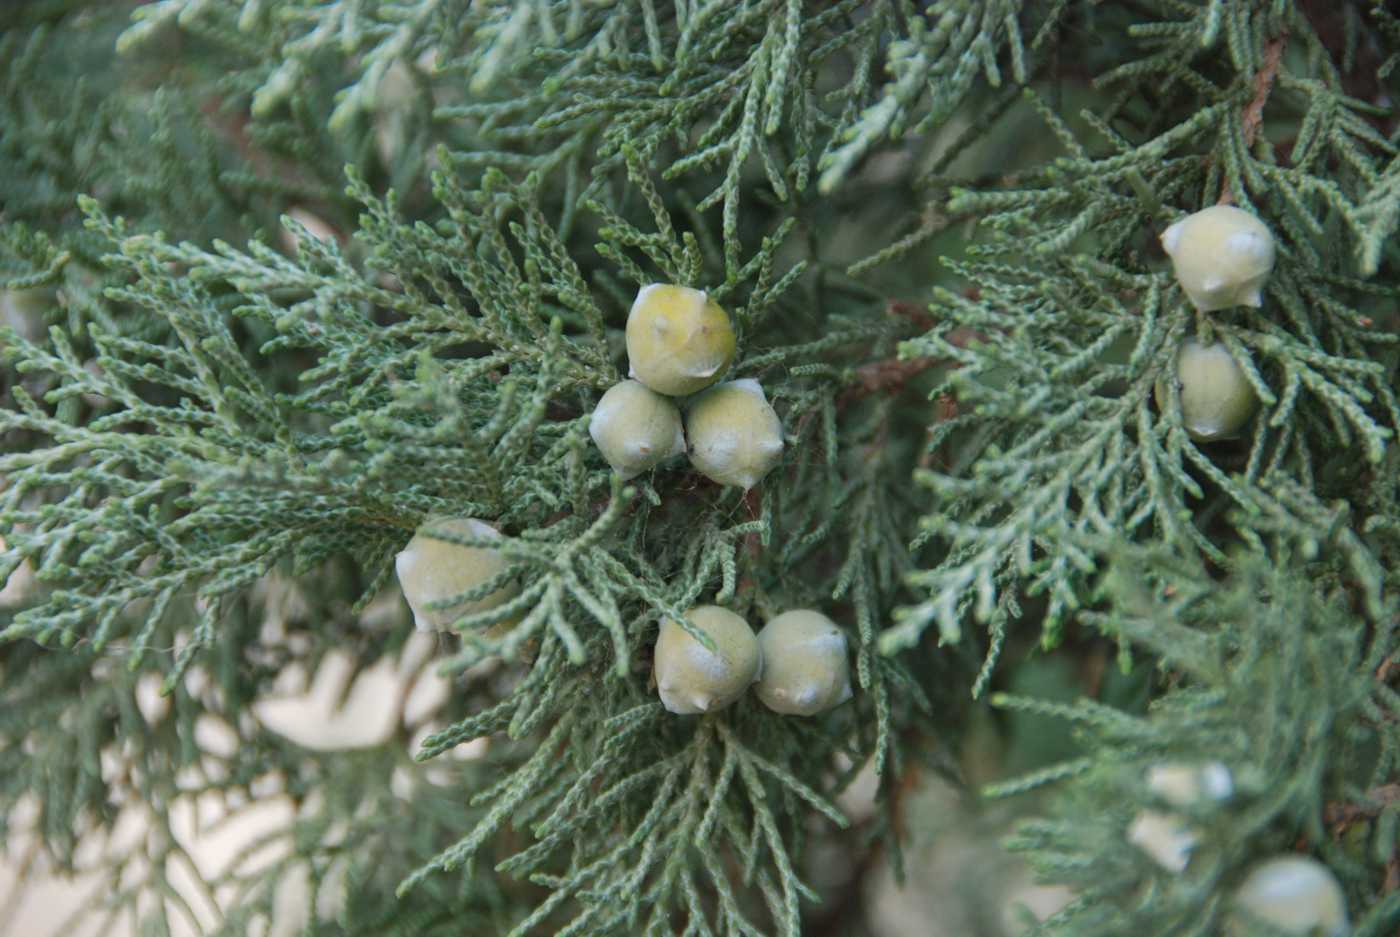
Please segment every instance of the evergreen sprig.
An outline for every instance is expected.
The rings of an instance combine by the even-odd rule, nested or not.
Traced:
[[[1055,644],[1060,623],[1084,603],[1083,585],[1098,563],[1087,541],[1110,532],[1137,533],[1223,559],[1222,530],[1203,527],[1218,517],[1248,540],[1257,516],[1282,507],[1270,490],[1298,483],[1324,501],[1371,476],[1363,462],[1380,463],[1400,422],[1395,393],[1394,334],[1375,325],[1379,297],[1391,295],[1390,286],[1363,282],[1368,248],[1323,233],[1345,227],[1355,201],[1393,152],[1326,73],[1317,79],[1279,69],[1279,96],[1306,88],[1315,103],[1300,119],[1300,141],[1327,140],[1361,171],[1311,182],[1307,162],[1283,169],[1240,150],[1240,96],[1254,84],[1270,43],[1301,42],[1309,24],[1299,12],[1291,20],[1261,14],[1230,49],[1240,94],[1218,93],[1219,100],[1137,142],[1098,117],[1091,125],[1107,140],[1099,156],[1039,100],[1032,101],[1067,153],[1015,189],[953,191],[946,212],[977,217],[988,233],[969,259],[950,268],[977,292],[973,300],[946,289],[937,296],[938,328],[903,347],[905,355],[952,359],[960,366],[948,384],[988,430],[974,439],[980,453],[971,474],[923,473],[940,507],[926,519],[926,536],[948,544],[948,559],[913,578],[929,595],[882,638],[886,650],[906,646],[933,621],[946,641],[957,640],[965,611],[990,621],[1001,589],[1015,586],[1046,594],[1045,642]],[[1264,308],[1198,317],[1156,259],[1155,234],[1177,215],[1168,205],[1222,190],[1276,223],[1287,268],[1271,279]],[[1224,341],[1264,404],[1249,440],[1232,452],[1186,439],[1167,370],[1184,335]],[[1162,35],[1211,38],[1208,23],[1132,31],[1153,46]],[[1186,79],[1181,58],[1152,55],[1141,69]],[[1306,511],[1284,522],[1298,535],[1326,541],[1330,528],[1312,526]],[[1335,116],[1331,132],[1316,131],[1306,114],[1323,107]],[[1356,453],[1350,472],[1331,457],[1341,449]],[[1160,413],[1152,404],[1157,384],[1167,389]],[[939,440],[958,438],[950,425]]]
[[[922,822],[906,796],[930,769],[967,788],[988,771],[977,752],[1025,742],[986,710],[1061,728],[1074,754],[992,781],[989,795],[1051,794],[1011,840],[1046,880],[1072,888],[1070,902],[1027,932],[1074,936],[1211,932],[1230,915],[1230,893],[1260,856],[1305,847],[1343,881],[1357,936],[1387,937],[1397,925],[1395,599],[1400,500],[1396,339],[1400,22],[1382,2],[810,0],[237,0],[30,0],[0,12],[0,586],[0,824],[62,870],[95,870],[105,886],[68,921],[235,935],[275,923],[283,881],[306,881],[310,933],[799,935],[818,926],[860,935],[859,881],[825,894],[824,846],[895,866]],[[622,328],[637,288],[657,281],[702,288],[731,314],[739,350],[726,377],[760,380],[784,427],[783,462],[749,492],[711,484],[679,458],[623,484],[588,438],[592,407],[627,371]],[[412,654],[392,559],[413,534],[500,551],[506,571],[434,608],[437,612],[509,587],[514,598],[451,623],[430,656],[451,689],[440,711],[413,725],[398,698],[390,735],[358,750],[311,751],[278,734],[257,714],[294,673],[345,655],[352,675]],[[751,697],[698,719],[666,713],[649,681],[658,620],[711,602],[759,623],[788,608],[821,608],[852,646],[854,699],[820,718],[778,716]],[[1184,215],[1221,202],[1253,211],[1276,235],[1279,256],[1260,307],[1197,314],[1176,283],[1157,236]],[[1183,873],[1160,869],[1126,835],[1136,811],[1161,808],[1143,779],[1154,764],[1223,761],[1237,788],[1228,803],[1182,808],[1201,837]],[[1187,434],[1172,365],[1183,340],[1222,341],[1262,403],[1243,439],[1202,443]],[[180,831],[181,810],[200,797],[229,810],[284,796],[292,817],[215,873],[199,868]],[[1152,700],[1136,709],[1085,676],[1066,700],[1021,689],[1031,647],[1093,667],[1117,649],[1118,665]],[[457,534],[439,520],[470,515],[500,531],[489,542]],[[132,808],[151,828],[139,843],[113,835]],[[875,773],[873,808],[850,796],[865,771]]]
[[[1255,554],[1236,554],[1227,581],[1213,584],[1200,566],[1120,543],[1102,584],[1112,603],[1109,611],[1085,616],[1095,625],[1153,656],[1175,684],[1141,717],[1087,701],[1066,705],[1002,695],[993,702],[1013,710],[1032,709],[1073,723],[1089,753],[1080,760],[1027,778],[999,784],[991,793],[1000,796],[1063,777],[1053,816],[1024,822],[1010,841],[1011,848],[1026,851],[1047,875],[1073,884],[1077,896],[1065,909],[1027,932],[1037,934],[1112,935],[1135,927],[1158,934],[1181,928],[1209,932],[1230,915],[1229,892],[1238,885],[1253,856],[1283,851],[1300,835],[1313,844],[1349,887],[1359,934],[1384,934],[1400,916],[1400,897],[1392,893],[1375,902],[1366,856],[1391,854],[1393,803],[1347,833],[1348,846],[1333,836],[1345,802],[1370,803],[1380,785],[1395,775],[1397,751],[1392,730],[1400,697],[1383,681],[1355,676],[1374,673],[1394,646],[1393,613],[1372,624],[1354,614],[1345,591],[1327,567],[1304,564],[1308,578],[1284,573],[1299,567]],[[1136,815],[1164,806],[1145,782],[1149,768],[1166,764],[1196,765],[1221,762],[1234,778],[1230,799],[1172,808],[1197,833],[1188,877],[1163,869],[1124,835]]]

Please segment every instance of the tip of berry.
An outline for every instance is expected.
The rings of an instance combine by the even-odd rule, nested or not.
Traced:
[[[756,379],[750,378],[740,378],[729,383],[734,387],[755,395],[766,402],[766,396],[761,385]]]
[[[1165,252],[1169,255],[1173,255],[1179,245],[1182,223],[1177,222],[1166,229],[1160,236],[1160,241]]]
[[[1239,255],[1262,258],[1269,253],[1269,244],[1259,232],[1250,230],[1236,232],[1228,237],[1226,241],[1227,249]]]

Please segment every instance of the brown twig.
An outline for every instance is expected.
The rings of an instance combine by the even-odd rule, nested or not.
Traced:
[[[1333,827],[1344,828],[1359,820],[1372,818],[1378,815],[1389,806],[1400,803],[1400,783],[1391,783],[1376,787],[1366,793],[1366,798],[1371,803],[1361,803],[1342,801],[1327,804],[1324,810],[1324,822]]]
[[[838,408],[856,399],[886,392],[896,393],[912,378],[923,371],[939,363],[940,359],[928,358],[908,359],[890,358],[870,362],[855,369],[856,383],[841,393],[836,400]]]
[[[1241,121],[1244,147],[1247,151],[1254,145],[1262,125],[1264,108],[1278,74],[1287,38],[1286,30],[1271,39],[1265,44],[1262,65],[1254,77],[1252,98],[1243,111]],[[1218,203],[1222,205],[1232,204],[1234,199],[1227,180],[1222,186],[1222,191]]]
[[[1263,63],[1254,80],[1254,96],[1242,115],[1242,130],[1245,144],[1247,148],[1254,144],[1262,124],[1264,107],[1278,73],[1288,33],[1282,32],[1265,45]]]
[[[735,596],[739,598],[741,606],[748,606],[751,595],[757,591],[757,582],[752,573],[762,553],[761,535],[757,532],[751,532],[744,535],[741,550],[745,569],[740,575],[735,591]],[[742,502],[750,520],[757,520],[761,515],[761,496],[758,486],[745,491]]]
[[[750,520],[757,520],[761,515],[761,500],[760,493],[757,488],[750,488],[744,492],[743,501]],[[756,560],[761,552],[761,542],[757,533],[752,533],[745,536],[745,550],[751,559]]]
[[[924,331],[931,329],[936,323],[936,319],[927,312],[926,308],[917,304],[899,300],[894,300],[889,303],[887,307],[888,314],[907,319],[918,328]]]
[[[924,358],[904,359],[893,357],[866,363],[855,369],[855,382],[837,397],[836,404],[839,409],[857,399],[881,393],[898,393],[909,380],[930,367],[953,364],[949,358]],[[957,347],[965,347],[973,341],[985,340],[985,336],[969,328],[958,328],[951,331],[946,337],[949,342]]]

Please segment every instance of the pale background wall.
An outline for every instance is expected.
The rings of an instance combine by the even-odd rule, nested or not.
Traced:
[[[396,731],[399,720],[416,729],[415,742],[436,727],[431,718],[447,699],[450,684],[435,671],[438,636],[415,632],[397,660],[385,660],[362,672],[345,692],[354,666],[349,654],[330,654],[313,676],[294,670],[279,680],[278,692],[253,704],[251,718],[305,747],[328,750],[381,745]],[[19,835],[0,845],[0,937],[38,937],[59,932],[63,937],[128,937],[135,933],[131,921],[121,920],[114,929],[103,930],[101,918],[88,917],[75,928],[68,925],[69,914],[106,882],[101,876],[57,877],[35,850],[32,838]],[[279,792],[276,779],[270,779],[263,790],[255,790],[256,803],[241,805],[235,822],[220,824],[226,809],[213,799],[185,798],[172,808],[172,830],[205,879],[216,878],[243,849],[259,837],[291,822],[296,811],[291,799]],[[287,937],[300,932],[308,914],[305,882],[283,881],[278,894],[278,922],[267,937]],[[212,903],[223,895],[204,896],[188,871],[171,862],[170,875],[204,926],[218,920]],[[210,714],[196,724],[196,740],[201,750],[218,754],[240,743],[233,726]],[[123,851],[150,832],[140,804],[134,804],[119,818],[113,840]],[[138,687],[138,703],[149,722],[164,718],[169,706],[158,694],[159,679],[153,675]],[[0,592],[0,605],[17,603],[33,585],[28,570],[22,568]],[[486,749],[485,739],[460,746],[450,755],[461,758],[479,757]],[[366,615],[400,617],[396,594]],[[76,863],[81,867],[101,855],[102,844],[94,842],[81,849]],[[175,914],[175,937],[192,937],[201,931]],[[36,813],[32,806],[19,812],[17,828]],[[269,862],[276,856],[262,852],[253,861]],[[199,682],[204,676],[195,668],[189,678]],[[330,917],[336,909],[324,906],[319,912]]]
[[[962,819],[974,814],[951,788],[930,779],[909,795],[904,810],[911,837],[906,849],[907,887],[898,887],[887,864],[878,864],[861,883],[869,926],[877,937],[1005,937],[1016,932],[1014,906],[1021,904],[1041,918],[1062,906],[1069,896],[1063,889],[1034,886],[1024,865],[998,854],[994,844],[1004,830]],[[289,671],[274,694],[254,704],[250,718],[308,748],[341,749],[384,744],[402,719],[419,741],[434,727],[433,716],[447,698],[450,684],[435,672],[439,637],[415,632],[398,660],[384,660],[362,673],[345,692],[354,665],[347,654],[331,654],[314,675]],[[96,877],[58,878],[32,853],[33,840],[19,835],[0,846],[0,937],[136,937],[130,920],[103,931],[101,919],[89,917],[76,929],[64,923],[76,906],[106,884]],[[220,824],[225,809],[218,802],[187,800],[173,809],[174,835],[207,880],[218,876],[249,842],[292,821],[296,807],[272,782],[254,793],[257,803],[242,806],[234,822]],[[308,915],[305,882],[292,877],[281,883],[277,896],[278,917],[270,933],[248,937],[291,937],[301,932]],[[820,888],[845,888],[853,875],[848,855],[840,848],[814,849],[807,879]],[[202,925],[215,923],[220,895],[202,895],[194,877],[172,864],[172,878]],[[240,743],[235,729],[211,714],[197,724],[196,739],[202,750],[218,753]],[[841,799],[841,807],[856,821],[870,817],[877,784],[868,769]],[[120,819],[114,839],[122,845],[151,833],[137,804]],[[163,718],[168,705],[158,695],[158,679],[153,676],[141,686],[138,701],[148,721]],[[0,592],[0,605],[16,602],[31,585],[23,569]],[[407,624],[394,594],[366,614]],[[479,739],[450,753],[457,758],[480,757],[489,743]],[[195,937],[199,929],[175,915],[175,937]],[[100,854],[101,844],[94,843],[78,857],[80,865]],[[318,906],[320,916],[334,917],[336,907]],[[271,862],[276,856],[263,852],[254,861]]]

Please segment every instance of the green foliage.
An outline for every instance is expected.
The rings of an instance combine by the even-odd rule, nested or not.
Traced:
[[[890,43],[885,68],[893,80],[885,86],[878,102],[865,108],[857,120],[841,132],[839,145],[822,156],[821,189],[826,192],[833,190],[868,151],[888,137],[898,138],[906,131],[921,136],[950,118],[968,95],[979,76],[992,88],[1002,85],[1002,54],[1005,49],[1014,82],[1023,86],[1028,80],[1022,18],[1025,12],[1043,16],[1030,45],[1033,52],[1044,43],[1069,4],[1061,0],[1045,5],[1044,11],[1022,10],[1022,3],[1004,0],[982,3],[950,1],[933,3],[918,13],[907,7],[899,11],[909,22],[909,36]],[[870,59],[860,62],[854,85],[863,92],[870,78]]]
[[[246,934],[276,920],[280,883],[305,878],[318,934],[790,934],[847,926],[846,908],[824,920],[823,850],[900,863],[901,795],[930,767],[966,786],[957,750],[991,702],[1012,712],[1006,744],[1071,755],[997,780],[990,793],[1057,792],[1011,843],[1076,897],[1034,932],[1072,935],[1210,933],[1252,860],[1297,846],[1320,854],[1344,882],[1359,935],[1393,933],[1396,812],[1395,574],[1400,527],[1397,271],[1400,21],[1380,3],[805,0],[373,0],[60,2],[13,3],[0,17],[0,580],[0,820],[61,869],[96,868],[110,887],[74,911],[165,933],[179,917],[213,934]],[[588,439],[591,408],[627,372],[620,333],[637,287],[658,281],[703,288],[733,316],[740,348],[728,378],[759,379],[784,424],[784,462],[750,493],[709,484],[679,459],[622,485]],[[477,591],[519,586],[514,600],[456,621],[432,657],[453,691],[439,714],[357,751],[298,747],[253,714],[288,678],[343,651],[356,675],[410,653],[392,559],[418,528],[441,515],[480,517],[499,529],[508,572]],[[856,661],[855,699],[820,718],[778,717],[751,699],[696,719],[666,713],[648,682],[657,620],[712,601],[760,622],[788,608],[819,607],[846,628]],[[1198,315],[1176,284],[1157,235],[1180,216],[1225,199],[1257,213],[1277,236],[1280,256],[1261,307]],[[1125,838],[1153,763],[1221,759],[1236,777],[1236,798],[1188,817],[1206,832],[1184,875],[1162,871]],[[1224,341],[1263,403],[1242,439],[1200,444],[1186,434],[1170,363],[1186,337]],[[207,795],[232,813],[274,791],[293,816],[216,875],[196,867],[178,830],[181,805]],[[1119,710],[1094,679],[1070,702],[1036,682],[1031,647],[1090,662],[1111,645],[1150,707]],[[139,805],[154,833],[87,864],[82,844],[113,834],[127,805]],[[867,764],[879,791],[868,815],[838,807]],[[218,750],[197,730],[214,720],[236,741]],[[163,719],[142,711],[155,687],[171,702]],[[460,745],[490,741],[486,757],[463,762]]]
[[[1009,844],[1032,853],[1043,872],[1075,887],[1076,899],[1032,934],[1091,934],[1213,932],[1229,909],[1228,891],[1237,886],[1253,857],[1286,851],[1299,835],[1318,845],[1323,858],[1350,887],[1358,934],[1388,934],[1400,912],[1400,894],[1369,904],[1377,882],[1372,862],[1394,854],[1394,806],[1375,802],[1382,784],[1395,776],[1400,752],[1393,730],[1400,694],[1380,681],[1355,679],[1358,672],[1374,673],[1394,645],[1393,619],[1371,628],[1350,609],[1350,598],[1323,563],[1274,564],[1258,555],[1241,554],[1227,583],[1214,583],[1203,568],[1120,544],[1103,586],[1115,601],[1112,612],[1087,615],[1095,625],[1152,654],[1176,685],[1157,697],[1150,712],[1140,717],[1085,700],[1066,706],[1022,697],[999,697],[998,705],[1047,713],[1074,724],[1088,752],[1083,758],[998,787],[999,794],[1071,776],[1057,796],[1056,816],[1025,822]],[[1162,806],[1144,782],[1149,767],[1170,763],[1197,764],[1218,760],[1231,771],[1235,790],[1226,803],[1201,801],[1182,814],[1199,833],[1187,876],[1163,870],[1123,835],[1136,814]],[[1341,839],[1330,835],[1328,813],[1334,799],[1366,805],[1359,815],[1372,817]]]
[[[1264,515],[1296,537],[1324,541],[1334,536],[1325,503],[1389,479],[1375,470],[1400,424],[1390,284],[1364,282],[1375,247],[1351,220],[1395,149],[1347,98],[1328,62],[1301,61],[1295,75],[1286,60],[1277,77],[1280,125],[1297,127],[1292,167],[1279,168],[1272,147],[1258,157],[1241,148],[1240,109],[1272,41],[1307,45],[1311,26],[1304,13],[1227,23],[1232,40],[1223,76],[1210,83],[1189,66],[1213,32],[1212,9],[1201,9],[1192,21],[1135,26],[1131,33],[1167,50],[1131,62],[1099,79],[1107,87],[1146,77],[1154,90],[1189,84],[1196,109],[1175,122],[1164,107],[1141,129],[1128,116],[1140,103],[1124,95],[1104,114],[1083,112],[1084,123],[1103,141],[1097,153],[1037,98],[1030,101],[1067,152],[1051,165],[1025,173],[1016,188],[952,191],[946,211],[975,216],[988,237],[950,270],[977,292],[974,300],[943,288],[934,303],[940,326],[903,346],[906,355],[948,357],[962,364],[948,382],[978,428],[976,466],[970,474],[924,473],[938,508],[925,519],[927,536],[947,542],[948,558],[916,579],[929,596],[883,638],[885,648],[905,646],[935,620],[944,640],[957,640],[965,610],[988,622],[997,615],[997,593],[1008,586],[1047,595],[1045,641],[1054,644],[1060,623],[1083,603],[1084,582],[1097,566],[1086,540],[1114,532],[1146,536],[1220,560],[1230,539],[1257,540]],[[1208,318],[1197,315],[1162,265],[1154,237],[1182,211],[1222,190],[1260,214],[1280,233],[1285,262],[1268,282],[1266,306]],[[1194,334],[1224,341],[1256,389],[1264,408],[1241,445],[1199,445],[1185,436],[1174,399],[1159,413],[1151,400],[1183,337]],[[1377,557],[1357,558],[1373,614],[1378,607]],[[955,420],[940,426],[938,444],[960,439]],[[1347,169],[1318,176],[1315,170],[1339,164]]]

